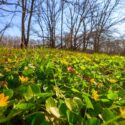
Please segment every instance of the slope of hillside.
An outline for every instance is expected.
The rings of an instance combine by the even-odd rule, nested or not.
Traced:
[[[0,117],[0,124],[25,125],[121,125],[125,124],[125,61],[125,57],[119,56],[110,56],[103,54],[90,54],[74,52],[52,49],[31,49],[27,50],[11,49],[6,49],[0,48],[0,110],[1,108]]]

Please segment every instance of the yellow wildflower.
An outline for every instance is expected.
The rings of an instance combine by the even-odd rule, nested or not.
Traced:
[[[65,65],[66,65],[70,64],[66,61],[68,60],[63,59],[62,61],[61,59],[61,63]]]
[[[4,93],[1,93],[0,96],[0,107],[4,107],[7,106],[8,102],[8,98],[10,97],[4,95]]]
[[[27,70],[29,68],[26,66],[25,65],[24,70]]]
[[[88,54],[87,53],[84,57],[85,60],[87,61],[91,61],[91,60]]]
[[[96,83],[94,79],[90,79],[90,83]]]
[[[124,118],[125,118],[125,107],[121,107],[120,109],[121,117]]]
[[[99,100],[99,96],[97,91],[94,90],[92,93],[92,99],[96,100],[95,101]]]
[[[8,62],[11,63],[12,61],[12,59],[8,58]]]
[[[1,72],[0,75],[0,77],[3,77],[4,76]]]
[[[23,83],[27,82],[28,81],[28,77],[20,76],[19,77],[20,81]]]
[[[111,83],[115,83],[118,82],[114,79],[109,79],[109,82]]]
[[[86,68],[84,66],[80,66],[81,70],[85,70]]]

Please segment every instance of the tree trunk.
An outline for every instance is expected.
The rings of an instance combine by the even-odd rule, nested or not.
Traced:
[[[28,23],[27,34],[27,38],[25,42],[25,46],[28,47],[29,40],[30,34],[31,22],[33,11],[34,4],[35,0],[32,0],[30,9],[30,13]]]
[[[26,13],[25,6],[24,2],[26,1],[22,0],[22,18],[21,27],[22,25],[21,31],[22,29],[21,34],[21,48],[24,48],[25,42],[25,17]]]
[[[61,12],[61,49],[63,46],[63,18],[64,6],[64,2],[65,1],[61,0],[62,11]]]

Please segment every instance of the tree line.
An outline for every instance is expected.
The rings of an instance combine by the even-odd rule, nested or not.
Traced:
[[[10,19],[4,26],[0,27],[0,38],[1,42],[4,35],[6,30],[14,25],[15,15],[18,15],[20,20],[19,23],[19,27],[21,32],[20,35],[20,47],[23,48],[27,48],[30,42],[32,35],[34,35],[41,40],[42,46],[46,46],[54,48],[65,48],[73,50],[77,50],[86,51],[87,49],[91,49],[95,52],[99,52],[101,46],[106,42],[106,45],[112,38],[112,28],[119,23],[124,21],[124,17],[120,17],[120,19],[117,15],[115,18],[115,14],[119,9],[121,2],[121,0],[0,0],[0,16],[4,20],[6,17],[5,13],[6,14],[12,15]]]

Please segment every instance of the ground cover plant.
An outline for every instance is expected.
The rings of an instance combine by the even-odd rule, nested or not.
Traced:
[[[31,49],[25,50],[0,48],[0,124],[3,125],[124,125],[125,123],[125,57],[119,56],[111,56],[103,54],[90,54],[60,50],[52,49]]]

